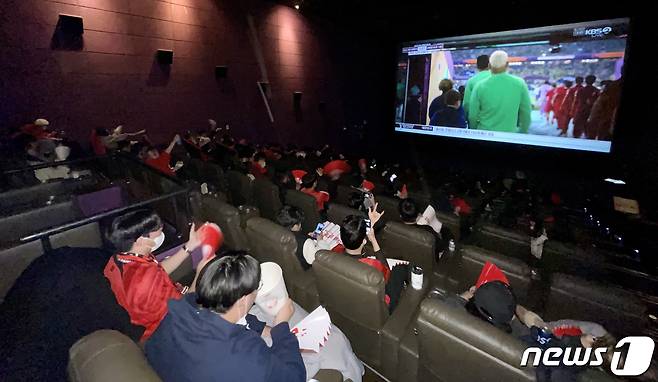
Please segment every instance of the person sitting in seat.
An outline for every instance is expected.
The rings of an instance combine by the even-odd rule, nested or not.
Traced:
[[[328,193],[323,191],[317,191],[318,176],[315,172],[310,172],[302,177],[302,185],[301,192],[313,196],[316,200],[317,207],[318,211],[325,211],[325,203],[329,201],[330,197]]]
[[[165,238],[162,220],[154,211],[147,209],[140,209],[115,218],[108,230],[108,239],[114,246],[117,252],[110,258],[105,267],[104,274],[109,281],[117,302],[129,313],[132,323],[146,328],[140,341],[145,341],[155,330],[167,311],[167,299],[180,299],[187,289],[174,283],[169,276],[200,244],[193,224],[190,230],[188,242],[175,254],[159,263],[152,253],[163,244]]]
[[[250,172],[256,179],[261,178],[266,178],[268,173],[266,168],[267,164],[265,155],[262,151],[255,154],[250,167]]]
[[[340,235],[344,249],[344,253],[358,259],[359,261],[374,267],[383,274],[386,284],[385,289],[389,311],[393,311],[397,305],[402,291],[407,280],[409,272],[408,266],[404,265],[398,265],[391,270],[385,255],[381,249],[375,235],[375,229],[368,227],[367,221],[363,217],[355,215],[348,215],[341,224]],[[377,212],[377,204],[368,211],[369,217],[370,225],[374,226],[384,213]],[[372,246],[376,260],[368,259],[364,252],[364,248],[368,241],[372,244]]]
[[[311,266],[304,257],[303,252],[304,245],[309,236],[300,231],[304,220],[304,212],[295,207],[286,204],[277,214],[276,218],[276,222],[280,225],[290,230],[294,235],[297,242],[297,246],[296,255],[303,269],[308,270]]]
[[[435,254],[437,262],[449,245],[449,241],[454,239],[452,232],[444,225],[440,221],[436,220],[440,226],[439,231],[435,230],[420,212],[415,201],[410,198],[402,199],[399,204],[399,211],[401,219],[404,224],[417,227],[433,234],[435,238]]]
[[[170,165],[171,157],[171,153],[173,149],[176,144],[180,144],[181,140],[179,135],[177,133],[168,146],[164,151],[160,151],[153,146],[148,147],[147,156],[145,160],[145,163],[150,166],[169,176],[175,176],[175,172],[182,166],[178,165],[173,168]]]
[[[501,281],[489,281],[477,288],[473,286],[460,295],[449,295],[443,300],[450,306],[466,309],[466,311],[521,340],[529,346],[542,346],[577,347],[587,348],[596,347],[614,347],[617,341],[600,325],[592,322],[572,320],[563,320],[552,322],[545,322],[540,316],[517,303],[511,287]],[[537,374],[538,381],[575,381],[578,374],[582,369],[566,368],[562,367],[549,369],[539,368]],[[551,339],[547,344],[538,343],[538,338],[542,335],[540,331],[546,331],[550,333]],[[611,356],[612,351],[608,351],[605,356]]]
[[[228,251],[223,257],[212,259],[203,266],[196,283],[196,293],[187,294],[183,299],[169,301],[167,314],[157,330],[146,344],[145,350],[148,361],[164,381],[209,381],[213,380],[263,382],[306,382],[306,371],[299,348],[299,344],[288,323],[294,312],[293,303],[289,298],[275,318],[273,327],[269,328],[254,316],[248,313],[254,303],[260,283],[260,267],[258,261],[244,251]],[[269,348],[260,335],[271,337],[273,345]]]

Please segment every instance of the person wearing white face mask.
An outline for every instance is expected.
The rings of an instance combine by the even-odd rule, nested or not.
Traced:
[[[104,275],[108,280],[118,303],[127,311],[133,324],[146,327],[140,342],[144,342],[155,330],[167,312],[167,300],[172,299],[180,299],[187,289],[173,282],[169,276],[200,244],[194,225],[190,229],[188,242],[175,254],[159,263],[153,254],[163,243],[165,239],[162,220],[154,211],[146,209],[140,209],[115,218],[108,231],[107,238],[114,245],[116,252],[109,260],[104,270]]]
[[[261,382],[306,382],[306,372],[296,336],[290,332],[289,321],[295,311],[292,302],[289,298],[274,319],[274,327],[268,328],[254,316],[248,313],[255,300],[261,277],[259,262],[245,251],[230,251],[220,258],[215,258],[204,264],[196,282],[196,293],[187,295],[182,299],[169,301],[169,311],[157,330],[146,343],[145,350],[148,361],[163,381],[207,381],[220,380],[226,382],[240,381]],[[272,346],[268,347],[260,335],[270,336],[272,340]]]

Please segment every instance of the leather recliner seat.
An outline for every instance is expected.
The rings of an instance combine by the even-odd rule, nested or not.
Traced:
[[[241,220],[239,212],[237,208],[210,195],[203,195],[201,198],[200,208],[196,213],[196,217],[201,220],[213,222],[219,225],[224,235],[224,245],[230,249],[237,250],[241,250],[249,248],[245,233],[241,227]]]
[[[268,180],[264,179],[256,179],[253,183],[253,192],[254,204],[260,211],[261,216],[268,219],[275,220],[277,214],[282,206],[278,187]]]
[[[388,222],[383,229],[379,236],[381,247],[387,257],[409,261],[413,265],[417,265],[423,268],[423,274],[429,277],[433,274],[435,259],[435,235],[416,226],[411,226],[396,222]]]
[[[428,298],[422,302],[418,319],[419,363],[417,380],[425,382],[440,381],[460,382],[487,381],[535,381],[535,370],[531,367],[520,368],[520,362],[526,346],[519,340],[461,309],[452,307],[436,298]]]
[[[69,361],[67,370],[69,382],[112,382],[116,381],[129,382],[161,382],[160,378],[151,367],[139,346],[122,333],[114,330],[99,330],[80,339],[69,349]],[[343,382],[342,374],[335,370],[322,369],[313,378],[320,382]]]
[[[308,271],[304,271],[296,255],[297,243],[293,233],[289,230],[263,218],[256,217],[247,221],[246,236],[249,241],[252,254],[261,262],[275,262],[282,268],[287,289],[292,299],[309,312],[315,309],[319,304],[319,298],[313,274]]]
[[[317,225],[322,220],[319,212],[317,209],[317,204],[315,198],[300,191],[294,190],[287,190],[285,197],[286,204],[296,207],[304,212],[305,219],[302,225],[302,231],[306,233],[313,231]]]
[[[484,224],[474,232],[472,243],[482,248],[502,253],[508,256],[514,257],[525,260],[530,256],[530,239],[529,235],[518,232],[490,224]]]
[[[484,265],[487,261],[496,265],[507,277],[510,282],[510,285],[517,299],[517,303],[528,306],[528,294],[531,284],[531,269],[526,263],[521,260],[502,255],[498,253],[470,245],[465,245],[460,248],[458,252],[460,259],[460,279],[459,290],[464,291],[476,283]]]
[[[574,276],[559,273],[552,275],[550,289],[543,318],[548,321],[563,319],[570,319],[590,321],[598,323],[603,326],[617,338],[634,335],[641,335],[648,324],[646,306],[638,297],[629,291],[619,288],[581,279]]]
[[[382,218],[382,222],[386,223],[390,221],[397,222],[401,222],[401,219],[399,211],[399,205],[400,199],[381,195],[375,195],[375,200],[378,205],[378,209],[385,212]]]
[[[253,198],[253,189],[251,180],[245,174],[232,170],[227,172],[226,176],[228,185],[228,192],[229,200],[233,206],[247,205],[252,204]]]
[[[329,221],[339,225],[341,225],[345,218],[350,215],[356,215],[367,219],[367,215],[363,212],[340,204],[335,203],[331,203],[327,211],[327,217]]]
[[[429,279],[425,279],[422,290],[415,290],[409,287],[404,290],[397,307],[390,316],[384,300],[385,286],[382,274],[374,268],[343,254],[323,250],[318,252],[312,269],[315,276],[321,303],[329,312],[333,323],[341,329],[349,339],[355,352],[360,359],[390,380],[397,380],[398,348],[401,339],[409,329],[417,312],[419,304],[428,289]]]

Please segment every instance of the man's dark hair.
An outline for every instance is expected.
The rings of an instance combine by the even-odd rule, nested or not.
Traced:
[[[480,70],[486,70],[489,66],[489,56],[487,55],[481,55],[477,57],[477,68]]]
[[[115,218],[109,227],[106,235],[108,240],[110,241],[117,251],[124,252],[129,250],[135,242],[141,237],[162,228],[163,224],[161,219],[153,210],[147,209],[140,209]]]
[[[262,152],[257,152],[254,157],[254,161],[257,162],[261,160],[265,161],[266,159],[266,157],[264,153]]]
[[[346,249],[354,250],[360,247],[366,237],[366,223],[363,217],[355,215],[349,215],[344,219],[340,229],[340,234],[343,245]]]
[[[594,75],[588,75],[587,77],[586,75],[585,81],[587,85],[592,85],[594,84],[596,80],[596,76]]]
[[[401,200],[398,207],[400,216],[403,222],[410,223],[415,222],[418,216],[418,208],[414,200],[410,198]]]
[[[301,224],[304,220],[304,215],[303,211],[293,206],[285,205],[279,211],[276,216],[276,222],[280,225],[289,229],[298,224]]]
[[[349,195],[348,204],[349,207],[355,209],[360,210],[362,206],[363,208],[364,198],[364,193],[360,192],[354,192]]]
[[[446,94],[445,99],[446,105],[448,105],[455,106],[459,100],[460,102],[462,98],[461,93],[460,92],[453,89],[454,90],[449,90]]]
[[[570,88],[573,84],[573,82],[569,80],[566,80],[562,83],[564,83],[565,87]]]
[[[318,180],[318,176],[316,172],[314,171],[310,171],[302,177],[302,187],[305,188],[312,188],[317,181]]]
[[[584,79],[583,78],[582,76],[579,76],[575,77],[575,83],[578,84],[582,84]]]
[[[453,81],[447,78],[443,78],[439,83],[439,90],[440,90],[445,93],[446,92],[449,90],[453,89],[454,84]]]
[[[261,273],[259,262],[245,251],[227,251],[221,258],[217,257],[206,264],[200,273],[196,284],[197,304],[218,313],[225,313],[241,298],[257,290],[259,286]]]

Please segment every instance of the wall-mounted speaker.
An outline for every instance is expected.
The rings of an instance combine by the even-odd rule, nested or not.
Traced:
[[[295,91],[293,94],[293,103],[295,107],[295,108],[299,108],[301,106],[301,102],[303,93],[299,91]]]
[[[159,64],[164,65],[169,65],[173,64],[173,54],[174,54],[173,50],[158,49],[156,55],[156,59]]]
[[[226,78],[228,74],[228,67],[226,66],[216,66],[215,69],[215,77],[219,79],[220,78]]]
[[[59,14],[58,27],[61,32],[67,35],[74,36],[78,36],[84,34],[83,18],[80,16],[65,14]]]

